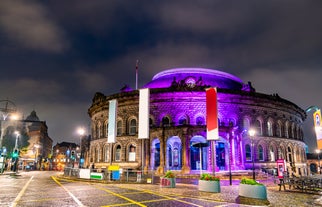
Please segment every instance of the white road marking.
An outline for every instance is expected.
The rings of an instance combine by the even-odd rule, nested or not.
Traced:
[[[18,202],[21,198],[25,192],[28,186],[32,180],[34,176],[32,176],[29,180],[24,186],[21,191],[20,191],[18,195],[15,199],[11,205],[11,207],[16,207]]]
[[[80,200],[79,200],[66,188],[57,180],[55,180],[57,179],[53,176],[50,177],[60,186],[70,195],[77,204],[81,207],[85,207]]]

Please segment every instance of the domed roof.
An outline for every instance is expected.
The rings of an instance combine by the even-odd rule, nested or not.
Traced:
[[[161,72],[155,75],[152,80],[143,87],[146,88],[167,88],[173,85],[174,83],[190,85],[190,86],[199,85],[229,89],[242,89],[243,84],[242,80],[237,77],[227,73],[220,71],[211,69],[199,68],[177,68],[173,69],[169,69]]]
[[[39,119],[35,111],[33,110],[29,116],[24,120],[28,121],[39,121]]]

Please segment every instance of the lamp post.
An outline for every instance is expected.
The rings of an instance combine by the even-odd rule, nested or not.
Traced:
[[[85,133],[85,129],[83,127],[79,127],[77,131],[77,132],[80,136],[80,150],[79,148],[80,152],[79,164],[79,168],[83,167],[82,166],[81,164],[82,160],[82,139]]]
[[[16,104],[9,100],[0,100],[0,110],[2,117],[1,116],[0,138],[0,148],[2,148],[3,137],[4,127],[3,125],[6,120],[8,116],[16,112],[17,109]]]
[[[40,147],[40,145],[38,144],[34,144],[35,150],[35,170],[37,170],[38,160],[38,156],[37,158],[38,154],[38,150]]]
[[[318,170],[319,174],[321,174],[321,170],[320,161],[320,150],[318,149],[316,149],[316,152],[318,156]]]
[[[255,130],[251,129],[250,128],[249,133],[251,139],[252,151],[252,160],[253,176],[253,180],[255,180],[255,169],[254,165],[255,159],[254,146],[254,142]]]

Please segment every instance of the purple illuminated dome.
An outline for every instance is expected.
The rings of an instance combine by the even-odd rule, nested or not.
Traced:
[[[191,86],[201,84],[209,86],[214,87],[229,89],[241,89],[244,83],[237,77],[227,73],[220,71],[211,69],[197,68],[176,68],[174,69],[169,69],[161,72],[157,74],[153,77],[152,81],[146,84],[143,88],[166,88],[170,87],[173,81],[184,81],[186,84]]]

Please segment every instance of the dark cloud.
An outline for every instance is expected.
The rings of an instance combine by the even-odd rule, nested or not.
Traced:
[[[67,46],[68,41],[64,38],[63,31],[48,15],[49,15],[45,7],[35,1],[2,1],[0,8],[0,21],[1,27],[6,36],[7,39],[14,42],[20,46],[28,49],[32,49],[49,52],[62,52]]]
[[[320,95],[321,81],[322,29],[322,2],[310,0],[306,1],[260,1],[256,0],[236,1],[230,0],[222,1],[205,0],[196,2],[191,0],[139,1],[100,0],[86,1],[73,0],[67,1],[30,1],[9,0],[0,2],[0,66],[3,74],[0,78],[0,99],[8,98],[14,101],[25,115],[35,108],[41,120],[47,120],[50,136],[57,141],[74,139],[74,131],[78,124],[88,125],[89,121],[87,110],[95,93],[99,91],[108,94],[116,93],[125,84],[135,87],[135,62],[139,58],[139,86],[144,85],[157,73],[165,69],[179,67],[202,67],[222,70],[237,76],[246,82],[251,80],[258,92],[278,94],[303,108],[313,105],[321,106],[322,99]],[[313,135],[309,133],[307,137],[312,139]]]

